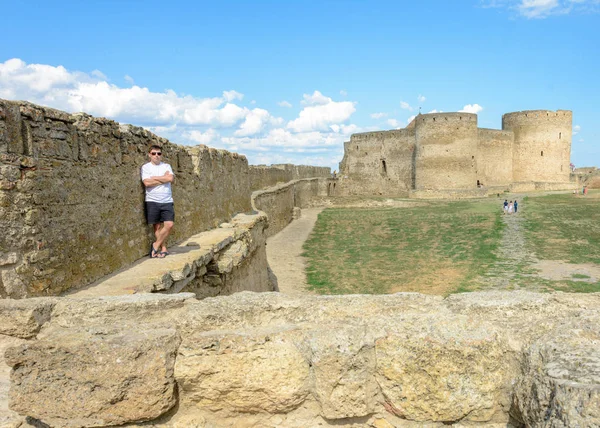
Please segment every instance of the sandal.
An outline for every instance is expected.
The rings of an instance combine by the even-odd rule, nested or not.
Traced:
[[[151,244],[150,252],[149,254],[150,258],[159,258],[159,256],[160,252],[154,248],[153,244]]]
[[[161,252],[157,253],[163,257],[159,257],[159,258],[163,258],[169,255],[169,252],[167,251],[162,252],[161,250]]]

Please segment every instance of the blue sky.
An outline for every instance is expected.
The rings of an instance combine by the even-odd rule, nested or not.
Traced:
[[[201,144],[245,154],[251,164],[291,163],[329,166],[336,170],[343,155],[343,144],[352,133],[404,127],[418,111],[468,111],[477,113],[480,127],[500,129],[502,113],[529,109],[573,110],[572,162],[579,166],[600,166],[600,121],[597,116],[600,92],[600,0],[332,1],[115,1],[3,1],[2,6],[2,42],[0,46],[0,99],[22,99],[72,112],[82,111],[145,127],[177,144]]]

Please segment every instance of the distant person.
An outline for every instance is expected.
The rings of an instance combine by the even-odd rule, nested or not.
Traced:
[[[505,215],[508,211],[508,201],[505,199],[503,206],[504,213]]]
[[[588,192],[588,187],[586,186],[588,185],[584,186],[583,191],[583,195],[586,196]]]
[[[150,161],[142,166],[141,171],[141,178],[146,189],[145,199],[147,223],[152,225],[156,239],[151,245],[149,255],[152,258],[164,258],[169,254],[166,247],[167,240],[174,226],[174,205],[172,195],[171,184],[174,179],[173,170],[169,164],[162,162],[162,148],[156,145],[152,145],[148,153]]]
[[[335,170],[334,169],[333,176],[334,179],[337,178],[337,171]]]
[[[512,214],[513,212],[514,207],[513,202],[514,201],[510,201],[508,205],[508,214]]]
[[[518,207],[517,199],[516,201],[515,199],[513,206],[514,204],[514,213],[517,213]]]

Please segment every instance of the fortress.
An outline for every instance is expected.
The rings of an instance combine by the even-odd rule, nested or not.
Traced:
[[[478,197],[506,190],[516,191],[569,189],[575,186],[570,180],[570,159],[572,132],[572,112],[565,110],[552,111],[542,110],[532,110],[504,114],[502,118],[502,130],[478,128],[476,114],[459,112],[447,113],[419,114],[405,129],[355,134],[344,145],[344,157],[340,165],[340,180],[336,194],[341,195],[375,195],[425,197]]]
[[[167,428],[208,427],[370,427],[600,427],[600,293],[583,294],[500,291],[465,293],[445,297],[411,293],[385,295],[299,296],[277,292],[277,280],[267,261],[267,238],[285,228],[297,212],[334,191],[397,194],[408,192],[415,196],[470,195],[496,188],[568,186],[571,131],[571,112],[527,112],[504,115],[503,131],[478,129],[475,114],[420,115],[407,129],[356,135],[347,143],[341,179],[332,179],[329,168],[287,165],[251,166],[244,156],[203,146],[178,146],[143,129],[82,113],[71,114],[25,102],[0,100],[0,273],[0,427],[74,427],[147,426]],[[178,218],[171,255],[163,261],[144,257],[153,238],[143,216],[143,193],[138,172],[150,144],[159,143],[178,177],[174,192]],[[90,295],[71,293],[94,281],[97,292]]]

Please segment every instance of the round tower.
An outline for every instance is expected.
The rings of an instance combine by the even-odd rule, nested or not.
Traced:
[[[572,134],[572,112],[567,110],[550,111],[546,110],[532,110],[504,114],[502,118],[502,129],[514,132],[513,155],[513,182],[569,182],[570,167],[569,169]]]
[[[415,171],[415,190],[475,189],[477,185],[477,167],[476,160],[478,136],[477,121],[477,115],[469,113],[435,113],[419,115],[415,118],[416,140]]]

